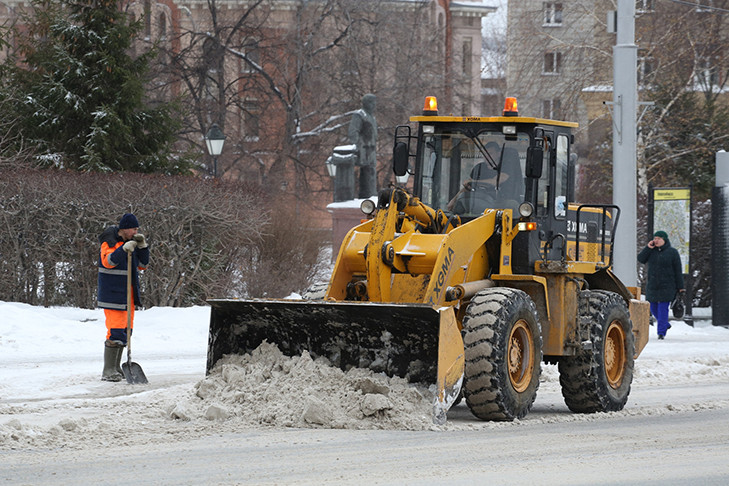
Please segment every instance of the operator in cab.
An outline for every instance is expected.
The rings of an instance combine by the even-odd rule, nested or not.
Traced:
[[[523,184],[517,149],[506,146],[502,147],[497,142],[489,142],[485,147],[488,160],[483,160],[477,163],[472,167],[469,179],[463,182],[463,187],[447,205],[447,209],[458,215],[480,215],[488,208],[510,208],[516,210],[522,195],[519,189]]]

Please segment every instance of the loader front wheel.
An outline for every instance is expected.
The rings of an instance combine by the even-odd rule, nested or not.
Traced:
[[[475,416],[483,420],[497,420],[508,421],[526,416],[535,400],[541,371],[542,349],[541,330],[537,319],[536,308],[530,297],[522,291],[509,288],[489,288],[476,294],[467,308],[463,323],[465,358],[465,377],[463,390],[467,405]]]
[[[576,355],[562,358],[559,363],[560,384],[565,402],[570,410],[577,413],[609,412],[622,410],[628,398],[632,381],[635,349],[634,337],[628,309],[622,297],[612,292],[595,290],[581,292],[579,307],[581,328],[577,331],[581,346]]]

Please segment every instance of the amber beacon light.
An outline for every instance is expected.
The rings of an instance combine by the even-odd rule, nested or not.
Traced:
[[[423,115],[437,115],[438,113],[437,98],[434,96],[427,96],[425,99],[423,111]]]
[[[504,116],[518,116],[517,99],[514,97],[506,97],[505,102],[503,113]]]

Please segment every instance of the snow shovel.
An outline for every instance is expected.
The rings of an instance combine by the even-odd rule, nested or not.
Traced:
[[[140,365],[131,361],[131,316],[132,306],[134,305],[132,292],[133,292],[131,276],[132,274],[132,253],[129,251],[127,261],[127,325],[126,329],[127,333],[127,362],[122,364],[122,371],[128,383],[133,384],[147,384],[148,381]]]

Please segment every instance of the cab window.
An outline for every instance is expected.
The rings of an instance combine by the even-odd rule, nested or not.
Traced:
[[[554,216],[561,219],[566,216],[567,194],[568,190],[569,146],[569,138],[565,135],[559,135],[557,138],[556,150],[555,173],[555,188],[554,192],[555,196],[554,212]]]
[[[432,207],[446,210],[467,218],[479,216],[487,208],[510,208],[515,210],[524,199],[525,187],[523,174],[529,138],[527,134],[519,134],[515,140],[506,138],[500,131],[482,131],[475,137],[458,131],[436,133],[426,137],[423,152],[421,156],[422,178],[422,188],[421,197],[424,202]]]
[[[569,139],[567,135],[561,134],[556,137],[554,153],[550,149],[549,157],[554,156],[554,160],[550,160],[542,174],[538,182],[537,203],[537,212],[538,216],[547,216],[551,213],[556,218],[563,219],[566,215],[566,210],[568,190],[569,148]],[[553,182],[553,187],[549,187],[551,182]]]

